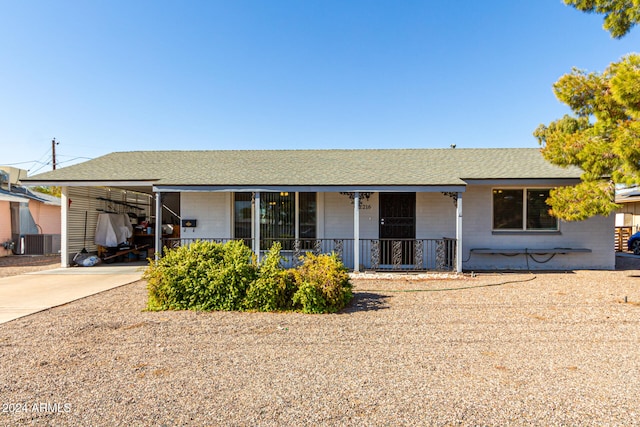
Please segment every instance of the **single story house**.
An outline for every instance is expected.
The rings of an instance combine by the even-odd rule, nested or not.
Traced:
[[[73,255],[84,247],[91,250],[98,214],[108,212],[128,215],[134,222],[136,245],[146,241],[150,250],[185,244],[196,239],[228,240],[243,239],[259,256],[277,240],[291,263],[306,251],[337,253],[351,270],[438,270],[442,271],[615,269],[614,215],[567,223],[550,216],[546,202],[551,188],[579,183],[581,169],[556,167],[543,159],[539,149],[449,149],[283,150],[140,151],[112,153],[89,161],[28,178],[30,184],[62,186],[62,264],[70,265]]]
[[[635,187],[616,190],[616,203],[622,206],[616,211],[616,227],[631,227],[634,233],[635,232],[640,230],[640,188]]]
[[[20,178],[28,176],[26,170],[5,166],[0,166],[0,256],[4,256],[16,254],[41,255],[57,254],[60,250],[61,236],[61,203],[60,198],[35,191],[21,185]]]

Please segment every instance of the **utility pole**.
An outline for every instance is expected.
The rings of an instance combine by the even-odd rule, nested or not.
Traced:
[[[52,143],[52,162],[53,170],[56,170],[56,153],[55,148],[59,143],[58,141],[57,143],[55,138],[53,138]]]

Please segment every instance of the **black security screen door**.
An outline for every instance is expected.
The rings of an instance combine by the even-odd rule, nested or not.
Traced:
[[[416,193],[379,193],[379,215],[380,219],[379,236],[381,240],[380,255],[380,264],[393,265],[413,263],[414,242],[416,234],[416,223],[415,219],[416,207]]]

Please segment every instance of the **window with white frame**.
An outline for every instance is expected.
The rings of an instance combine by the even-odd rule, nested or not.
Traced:
[[[512,230],[519,231],[553,231],[558,230],[558,223],[557,219],[549,214],[550,207],[546,201],[549,197],[550,189],[532,188],[512,189],[514,188],[497,188],[493,190],[493,230],[506,231]]]

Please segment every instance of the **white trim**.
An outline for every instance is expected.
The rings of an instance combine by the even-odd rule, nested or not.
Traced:
[[[299,239],[299,233],[300,223],[299,216],[300,212],[299,205],[299,192],[295,192],[294,195],[294,237],[295,239]],[[316,223],[316,227],[317,229],[317,225]],[[317,223],[317,218],[316,221]]]
[[[24,197],[12,195],[0,193],[0,201],[11,202],[24,203],[28,203],[32,199]],[[44,204],[48,204],[50,203],[46,203]]]
[[[466,192],[466,185],[449,185],[427,186],[414,185],[392,186],[385,185],[371,186],[347,185],[321,186],[264,185],[240,186],[206,185],[154,185],[152,190],[167,192],[280,192],[282,191],[291,192],[390,192]]]
[[[556,228],[544,228],[540,229],[536,228],[531,229],[527,228],[527,209],[528,205],[527,192],[530,190],[550,190],[554,188],[543,186],[496,186],[491,188],[490,194],[491,210],[491,232],[496,233],[496,232],[505,234],[514,233],[525,233],[530,234],[543,233],[556,233],[560,231],[560,220],[556,217]],[[522,191],[522,228],[516,228],[500,229],[494,228],[495,208],[493,195],[495,190],[518,190]]]
[[[360,229],[359,218],[360,194],[357,190],[354,194],[354,250],[354,264],[353,268],[355,274],[359,272],[359,266],[360,256],[359,249]]]
[[[456,206],[456,272],[462,273],[462,263],[463,253],[462,238],[463,216],[462,204],[463,200],[463,194],[459,192],[457,195]]]
[[[159,260],[162,250],[162,193],[157,191],[156,196],[156,201],[155,224],[155,232],[154,243],[155,245],[154,258],[156,262]]]
[[[580,178],[515,178],[511,179],[464,179],[465,183],[470,186],[473,185],[510,186],[516,187],[533,186],[556,187],[560,186],[573,185],[577,184],[581,182]]]
[[[61,264],[62,268],[70,266],[69,253],[69,238],[68,234],[69,218],[69,206],[68,187],[64,186],[61,189]]]
[[[57,186],[80,187],[120,187],[124,186],[129,187],[153,186],[157,180],[128,181],[115,181],[111,180],[107,181],[63,181],[29,180],[24,179],[20,181],[24,184],[22,185],[35,186]]]
[[[261,216],[261,211],[260,192],[255,192],[254,203],[255,201],[255,205],[254,230],[255,228],[254,235],[253,248],[257,258],[257,262],[260,262],[260,238]]]
[[[316,235],[318,239],[324,239],[325,237],[325,193],[316,193],[316,224],[317,228],[316,231]]]

